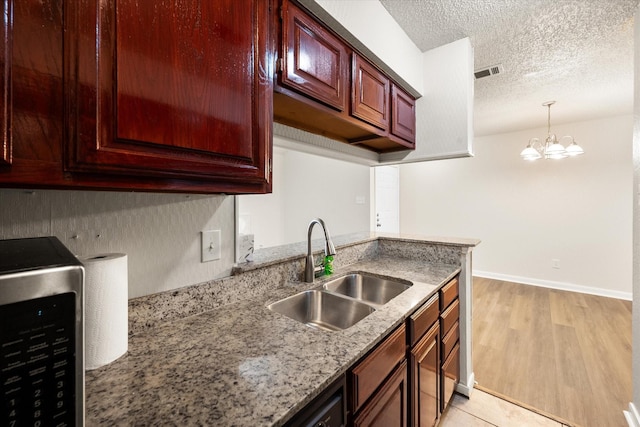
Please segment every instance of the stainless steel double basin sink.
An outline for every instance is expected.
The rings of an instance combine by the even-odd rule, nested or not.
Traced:
[[[269,305],[268,309],[279,313],[314,328],[333,331],[343,330],[352,326],[409,288],[413,283],[397,279],[384,278],[364,273],[351,273],[323,284],[323,288],[304,291]]]

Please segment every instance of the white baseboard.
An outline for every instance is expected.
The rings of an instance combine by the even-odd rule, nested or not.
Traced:
[[[623,411],[626,420],[629,426],[630,427],[640,427],[640,415],[637,409],[633,403],[629,403],[629,410],[627,411]]]
[[[527,277],[516,276],[475,270],[473,270],[473,276],[492,279],[512,282],[530,285],[548,288],[560,290],[576,292],[594,295],[632,301],[632,293],[583,286],[569,283],[527,278]]]
[[[466,384],[462,384],[460,381],[456,386],[456,391],[459,393],[463,394],[465,396],[470,397],[472,392],[473,392],[475,383],[475,374],[472,372],[469,376],[469,377]]]

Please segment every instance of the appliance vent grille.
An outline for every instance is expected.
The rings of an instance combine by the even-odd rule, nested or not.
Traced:
[[[478,79],[488,77],[495,75],[504,73],[504,68],[502,64],[496,64],[498,65],[494,65],[480,69],[474,71],[475,79]]]

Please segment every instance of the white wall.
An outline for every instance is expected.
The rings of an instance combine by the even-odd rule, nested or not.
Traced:
[[[379,1],[345,0],[314,0],[354,36],[419,92],[423,94],[422,61],[422,55],[419,49],[401,28]]]
[[[541,160],[531,163],[521,160],[519,154],[531,136],[545,137],[547,131],[543,128],[476,138],[474,145],[476,157],[470,158],[401,165],[401,232],[480,238],[482,242],[474,251],[474,273],[512,280],[627,298],[631,297],[632,163],[631,151],[633,121],[631,115],[555,126],[552,131],[560,135],[572,134],[587,152],[582,156],[561,161]],[[552,259],[559,259],[560,269],[552,269]]]
[[[469,39],[465,38],[425,52],[423,64],[424,96],[416,101],[416,147],[414,151],[383,154],[379,155],[381,163],[405,163],[436,159],[467,156],[472,153],[473,131],[474,63],[472,46]]]
[[[254,246],[257,249],[290,243],[306,241],[308,222],[317,217],[322,218],[333,236],[368,230],[370,225],[370,172],[367,166],[301,152],[274,147],[274,166],[273,193],[268,195],[249,195],[239,196],[239,215],[240,219],[251,223],[251,229],[246,231],[255,235]],[[314,237],[321,237],[321,232],[314,229]]]
[[[237,203],[239,225],[238,230],[239,234],[254,234],[254,249],[281,245],[285,243],[286,235],[286,215],[284,215],[287,194],[283,191],[286,178],[285,167],[286,150],[274,146],[273,153],[273,167],[272,182],[273,188],[271,194],[257,195],[243,195],[237,196],[238,204]]]
[[[229,275],[234,259],[234,205],[232,197],[171,194],[41,190],[5,190],[0,190],[0,239],[46,236],[55,235],[75,254],[79,256],[111,252],[125,252],[128,256],[129,298],[195,284]],[[220,229],[222,233],[222,260],[200,263],[200,230]]]

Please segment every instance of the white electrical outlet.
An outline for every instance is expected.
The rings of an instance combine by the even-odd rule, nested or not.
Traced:
[[[201,253],[201,262],[206,262],[215,260],[219,260],[221,257],[221,230],[209,230],[207,231],[201,231],[201,242],[202,246]]]
[[[558,259],[552,259],[552,268],[556,269],[560,269],[560,260]]]

